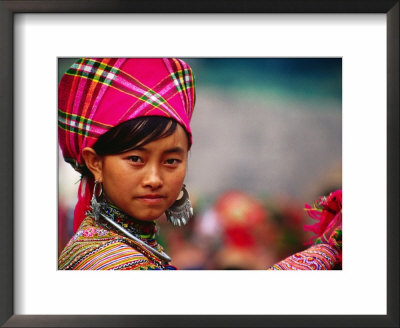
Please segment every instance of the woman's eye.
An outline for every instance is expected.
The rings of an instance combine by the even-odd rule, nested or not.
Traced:
[[[137,163],[141,163],[143,162],[141,158],[138,156],[130,156],[129,159],[131,162]]]
[[[165,162],[166,164],[171,165],[175,165],[180,163],[180,160],[176,159],[167,159]]]

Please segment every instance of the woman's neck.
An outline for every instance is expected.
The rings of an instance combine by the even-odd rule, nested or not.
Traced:
[[[154,238],[157,231],[156,225],[154,221],[144,221],[136,219],[130,216],[121,210],[117,207],[106,200],[101,202],[101,211],[108,217],[116,223],[129,231],[138,237],[142,239],[150,239]]]

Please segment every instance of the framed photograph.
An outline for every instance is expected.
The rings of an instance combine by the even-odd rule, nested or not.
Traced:
[[[295,253],[305,250],[312,233],[305,231],[302,226],[314,223],[303,206],[342,188],[342,58],[272,58],[248,57],[188,58],[180,58],[191,67],[195,76],[196,103],[191,122],[193,141],[188,158],[185,181],[194,215],[184,227],[173,227],[164,216],[156,220],[158,228],[157,240],[172,260],[169,264],[181,270],[212,270],[231,269],[264,270]],[[58,252],[60,254],[73,235],[74,209],[77,203],[80,175],[64,159],[60,148],[58,167]],[[80,58],[58,58],[59,80]]]
[[[1,101],[3,116],[0,141],[3,151],[0,161],[2,189],[0,199],[4,217],[0,222],[0,249],[2,253],[0,321],[3,326],[200,326],[347,326],[398,326],[398,204],[399,104],[398,100],[399,62],[399,1],[317,1],[307,3],[287,0],[276,2],[243,2],[187,4],[181,1],[141,3],[122,1],[94,1],[89,3],[68,1],[0,1],[1,40]],[[174,272],[69,272],[57,270],[57,247],[58,185],[57,102],[58,66],[61,59],[81,57],[176,57],[185,59],[200,69],[227,58],[234,63],[227,71],[267,59],[279,61],[329,59],[341,64],[340,102],[342,108],[339,147],[343,169],[345,251],[342,270],[322,272],[268,272],[264,270],[181,270]],[[278,90],[279,80],[294,88],[295,70],[291,80],[282,73],[265,89]],[[212,91],[198,104],[212,117]],[[216,117],[214,133],[223,141],[230,131],[221,129]],[[242,178],[262,190],[263,186],[248,173]],[[227,107],[235,108],[238,100],[226,92]],[[291,177],[305,180],[306,169],[300,169]],[[257,109],[244,100],[241,104],[255,115]],[[191,179],[206,190],[208,186],[192,175]],[[207,127],[207,117],[197,128],[200,132]],[[238,141],[250,135],[238,132]],[[248,154],[230,159],[236,163]],[[339,127],[329,121],[333,131]],[[255,169],[244,162],[241,167]],[[280,126],[269,125],[269,131]],[[327,129],[324,136],[332,139]]]

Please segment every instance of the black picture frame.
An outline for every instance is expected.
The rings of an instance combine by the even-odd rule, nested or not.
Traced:
[[[78,1],[70,0],[43,0],[33,1],[5,0],[0,2],[0,62],[1,66],[0,83],[0,106],[1,110],[0,129],[0,148],[2,152],[0,159],[0,205],[2,216],[0,220],[0,323],[5,327],[151,327],[156,326],[195,327],[199,326],[262,327],[399,327],[399,192],[399,25],[399,0],[275,0],[271,1],[251,0],[196,1],[174,0],[170,1],[160,0],[145,1],[111,0]],[[387,315],[240,315],[236,316],[216,315],[211,316],[199,315],[134,315],[103,316],[96,315],[14,315],[14,282],[13,225],[15,200],[13,184],[14,170],[13,154],[14,154],[13,135],[18,132],[18,125],[14,122],[13,103],[13,40],[14,14],[21,13],[122,13],[128,13],[385,13],[387,18]],[[371,266],[378,265],[372,258]]]

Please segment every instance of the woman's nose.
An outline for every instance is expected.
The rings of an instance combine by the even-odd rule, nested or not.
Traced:
[[[163,184],[163,181],[160,172],[159,168],[155,165],[151,165],[153,166],[149,166],[145,173],[144,177],[142,181],[142,186],[145,187],[149,187],[152,189],[156,189],[160,188]]]

